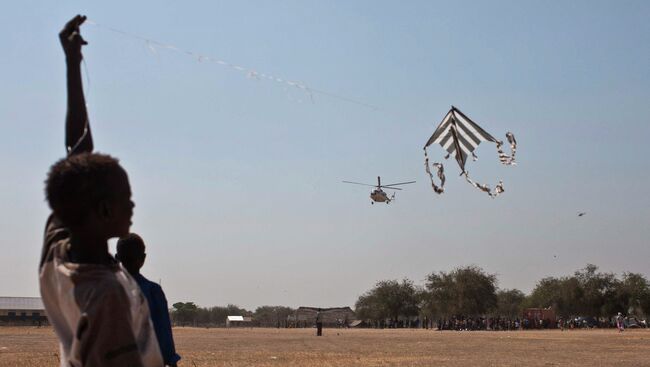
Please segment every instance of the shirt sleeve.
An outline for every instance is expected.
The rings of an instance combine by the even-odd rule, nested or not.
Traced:
[[[143,364],[132,327],[131,316],[128,298],[125,291],[117,283],[104,287],[96,287],[97,283],[80,286],[75,289],[75,296],[82,312],[76,331],[72,347],[72,356],[80,366],[125,367],[143,367]]]
[[[43,244],[39,265],[39,269],[42,268],[45,263],[52,260],[53,255],[50,251],[54,243],[65,239],[69,237],[69,232],[63,225],[60,220],[51,213],[46,222]]]
[[[176,352],[172,332],[167,300],[161,287],[157,284],[153,283],[151,289],[152,300],[154,301],[155,305],[151,305],[150,310],[156,334],[164,361],[167,364],[173,364],[178,362],[181,358]]]

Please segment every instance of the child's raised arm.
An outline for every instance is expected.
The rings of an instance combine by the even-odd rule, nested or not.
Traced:
[[[72,155],[84,152],[91,152],[93,149],[93,144],[83,90],[80,66],[82,59],[81,47],[87,43],[80,35],[79,27],[86,20],[85,16],[77,15],[67,23],[59,34],[60,41],[66,56],[67,74],[67,104],[66,127],[66,150],[68,155]]]

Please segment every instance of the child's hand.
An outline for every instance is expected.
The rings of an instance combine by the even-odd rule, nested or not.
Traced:
[[[59,38],[67,58],[73,61],[81,61],[82,57],[81,49],[82,45],[86,45],[88,43],[80,36],[79,26],[86,20],[86,16],[78,15],[66,23],[66,24],[59,34]]]

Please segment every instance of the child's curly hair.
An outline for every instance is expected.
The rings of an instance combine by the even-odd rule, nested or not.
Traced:
[[[52,165],[45,182],[45,194],[50,207],[56,216],[67,226],[81,224],[86,214],[102,200],[113,198],[115,194],[117,178],[121,176],[126,176],[126,172],[120,165],[117,159],[108,155],[93,153],[84,153],[64,158]]]

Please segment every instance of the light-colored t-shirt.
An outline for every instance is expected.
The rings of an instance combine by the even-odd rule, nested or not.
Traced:
[[[69,232],[51,215],[47,222],[39,273],[40,291],[47,315],[59,339],[61,367],[163,367],[163,362],[150,317],[147,302],[137,284],[120,264],[109,258],[106,265],[73,263],[69,261],[68,252],[70,243]]]

